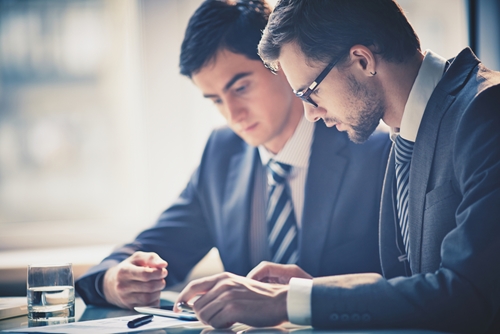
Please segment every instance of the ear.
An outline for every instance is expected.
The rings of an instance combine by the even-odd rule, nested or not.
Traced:
[[[361,71],[365,75],[370,77],[376,75],[376,71],[377,65],[376,58],[374,54],[371,49],[363,45],[354,45],[350,50],[351,63],[354,69]]]

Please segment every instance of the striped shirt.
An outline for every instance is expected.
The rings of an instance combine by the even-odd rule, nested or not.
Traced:
[[[250,233],[251,257],[251,261],[254,266],[264,260],[270,261],[270,253],[267,238],[267,227],[265,219],[267,192],[268,193],[266,171],[266,165],[271,158],[279,162],[291,165],[292,169],[287,179],[290,189],[298,229],[300,234],[302,222],[302,215],[304,203],[305,190],[311,147],[313,139],[315,124],[308,122],[303,116],[293,135],[286,143],[280,152],[275,155],[262,146],[258,147],[259,152],[262,164],[262,168],[256,171],[256,173],[253,196]]]

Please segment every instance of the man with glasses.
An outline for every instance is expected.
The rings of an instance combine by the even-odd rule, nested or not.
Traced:
[[[189,21],[182,47],[180,61],[181,73],[190,78],[206,98],[212,101],[227,121],[228,126],[215,130],[209,138],[200,165],[176,202],[161,215],[156,225],[140,234],[135,241],[117,250],[76,282],[76,289],[87,304],[112,304],[126,308],[141,305],[157,305],[163,288],[183,281],[190,270],[213,246],[218,248],[225,270],[244,276],[263,260],[279,263],[298,263],[309,275],[316,276],[362,272],[380,272],[378,248],[378,221],[380,194],[390,143],[385,133],[374,134],[364,145],[351,144],[346,135],[321,123],[313,124],[305,121],[301,100],[295,97],[283,73],[273,74],[264,66],[257,53],[257,46],[270,12],[266,4],[260,1],[204,1]]]
[[[363,142],[369,137],[381,119],[392,128],[393,148],[387,167],[381,209],[380,232],[380,251],[383,276],[376,274],[342,275],[310,279],[296,266],[265,264],[251,272],[248,278],[225,274],[193,282],[178,296],[181,302],[202,294],[193,307],[202,320],[217,327],[225,327],[237,321],[252,325],[275,325],[287,320],[297,323],[330,328],[416,328],[465,333],[500,333],[500,73],[486,69],[468,47],[448,61],[429,50],[421,52],[419,39],[398,5],[392,0],[281,0],[274,10],[259,46],[260,54],[269,67],[284,71],[291,86],[305,103],[307,118],[311,121],[323,120],[327,125],[346,132],[352,141]],[[289,284],[265,284],[262,280]]]

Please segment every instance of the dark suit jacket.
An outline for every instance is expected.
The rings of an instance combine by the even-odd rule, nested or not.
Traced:
[[[139,250],[157,253],[168,262],[167,285],[183,281],[190,270],[213,247],[217,247],[226,271],[246,275],[252,268],[250,261],[249,229],[255,170],[262,166],[257,148],[248,145],[228,128],[222,128],[213,132],[208,141],[200,164],[177,201],[161,215],[156,225],[140,234],[134,242],[116,250],[100,264],[93,268],[76,282],[76,289],[87,304],[106,304],[105,300],[96,292],[96,281],[102,272]],[[328,128],[322,123],[316,123],[305,190],[302,225],[299,237],[299,265],[310,274],[316,276],[361,272],[381,272],[378,249],[378,218],[383,177],[390,147],[390,141],[386,133],[375,134],[364,144],[360,145],[350,142],[346,134]]]
[[[377,275],[360,275],[353,278],[339,277],[314,281],[312,298],[313,324],[320,327],[402,327],[423,328],[447,331],[476,333],[499,328],[498,315],[500,304],[500,73],[487,70],[467,47],[454,59],[429,100],[416,138],[410,171],[409,204],[410,269],[407,262],[398,261],[403,249],[395,202],[395,186],[394,155],[391,151],[383,192],[380,228],[380,249],[384,278]],[[343,322],[340,315],[345,315]]]

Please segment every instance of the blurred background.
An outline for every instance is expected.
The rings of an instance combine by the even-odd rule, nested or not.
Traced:
[[[204,99],[190,80],[178,74],[178,58],[185,27],[190,16],[202,1],[196,0],[1,0],[0,5],[0,295],[13,294],[11,287],[24,278],[26,264],[38,261],[69,261],[81,266],[76,268],[77,275],[109,253],[113,247],[133,239],[138,232],[155,222],[160,213],[178,196],[196,167],[211,129],[225,123],[213,105]],[[500,2],[496,0],[399,0],[420,37],[423,49],[430,49],[448,58],[454,56],[468,44],[489,68],[500,70]],[[211,261],[207,268],[220,270],[222,266]]]

